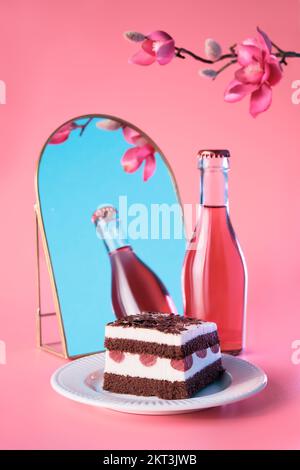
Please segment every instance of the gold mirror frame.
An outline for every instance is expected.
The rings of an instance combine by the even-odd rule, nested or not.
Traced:
[[[149,141],[162,158],[167,168],[180,206],[183,207],[176,179],[172,169],[165,155],[157,145],[146,133],[136,126],[126,120],[107,114],[88,114],[75,117],[68,120],[63,123],[49,136],[42,149],[37,162],[35,174],[35,185],[36,203],[34,203],[36,240],[36,258],[37,280],[37,299],[36,322],[36,330],[37,344],[38,348],[61,357],[68,359],[74,359],[82,356],[69,356],[60,305],[53,268],[42,215],[40,205],[39,185],[38,182],[39,166],[45,149],[53,135],[64,125],[69,122],[81,119],[87,119],[91,117],[102,119],[108,119],[116,121],[130,127],[138,132]],[[54,302],[55,312],[42,312],[41,270],[41,264],[40,241],[42,246],[45,258],[50,281],[52,294]],[[52,316],[57,316],[58,325],[59,329],[60,341],[53,343],[45,343],[43,339],[43,328],[44,320]],[[61,351],[57,348],[60,346]]]

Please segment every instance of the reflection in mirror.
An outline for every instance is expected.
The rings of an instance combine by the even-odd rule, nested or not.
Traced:
[[[181,300],[180,274],[185,245],[180,202],[174,178],[165,158],[151,139],[136,127],[122,120],[102,115],[91,115],[69,121],[52,134],[43,150],[39,161],[37,175],[37,212],[40,231],[44,239],[44,248],[53,282],[52,290],[61,331],[62,346],[66,356],[71,357],[93,353],[104,349],[104,328],[106,323],[126,314],[132,314],[144,310],[156,310],[168,312],[182,309]],[[40,299],[40,314],[47,313],[43,307],[43,299]]]

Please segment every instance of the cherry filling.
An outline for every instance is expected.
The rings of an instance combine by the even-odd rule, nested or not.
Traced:
[[[193,363],[193,359],[191,355],[189,356],[188,356],[183,359],[175,360],[177,359],[172,359],[170,363],[171,363],[172,368],[173,368],[180,371],[186,371],[190,369],[192,367]]]
[[[196,355],[200,358],[205,358],[207,355],[207,350],[205,349],[201,349],[203,350],[196,351]]]
[[[124,352],[115,350],[111,350],[110,352],[109,350],[109,357],[113,360],[118,363],[120,363],[125,359],[125,355]]]
[[[154,365],[157,361],[157,356],[150,354],[140,354],[139,358],[141,363],[145,366],[148,367],[150,367]]]
[[[213,353],[218,353],[220,349],[220,348],[219,344],[216,344],[214,345],[210,348]]]

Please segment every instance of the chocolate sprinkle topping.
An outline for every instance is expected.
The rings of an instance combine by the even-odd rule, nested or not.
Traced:
[[[113,322],[108,323],[109,326],[120,326],[126,328],[130,327],[133,328],[141,328],[152,329],[160,331],[164,333],[176,334],[180,334],[188,329],[187,327],[191,325],[199,325],[205,322],[201,320],[178,315],[172,314],[156,312],[144,312],[141,314],[135,315],[131,315],[117,320]]]

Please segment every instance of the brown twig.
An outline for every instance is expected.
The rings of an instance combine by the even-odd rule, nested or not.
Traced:
[[[187,55],[198,61],[200,61],[207,64],[213,64],[220,61],[224,60],[225,59],[238,57],[234,50],[235,45],[229,50],[232,52],[225,54],[221,55],[218,59],[214,60],[207,59],[203,57],[198,55],[187,49],[182,47],[175,47],[176,56],[182,59],[185,59]]]
[[[213,78],[214,81],[220,73],[230,66],[236,63],[237,63],[237,59],[234,59],[228,62],[220,68],[221,69],[215,71],[216,73],[216,74]]]
[[[81,129],[79,135],[81,137],[86,129],[87,127],[94,118],[92,117],[88,118],[88,119],[85,124],[81,125],[76,125],[76,127]]]

